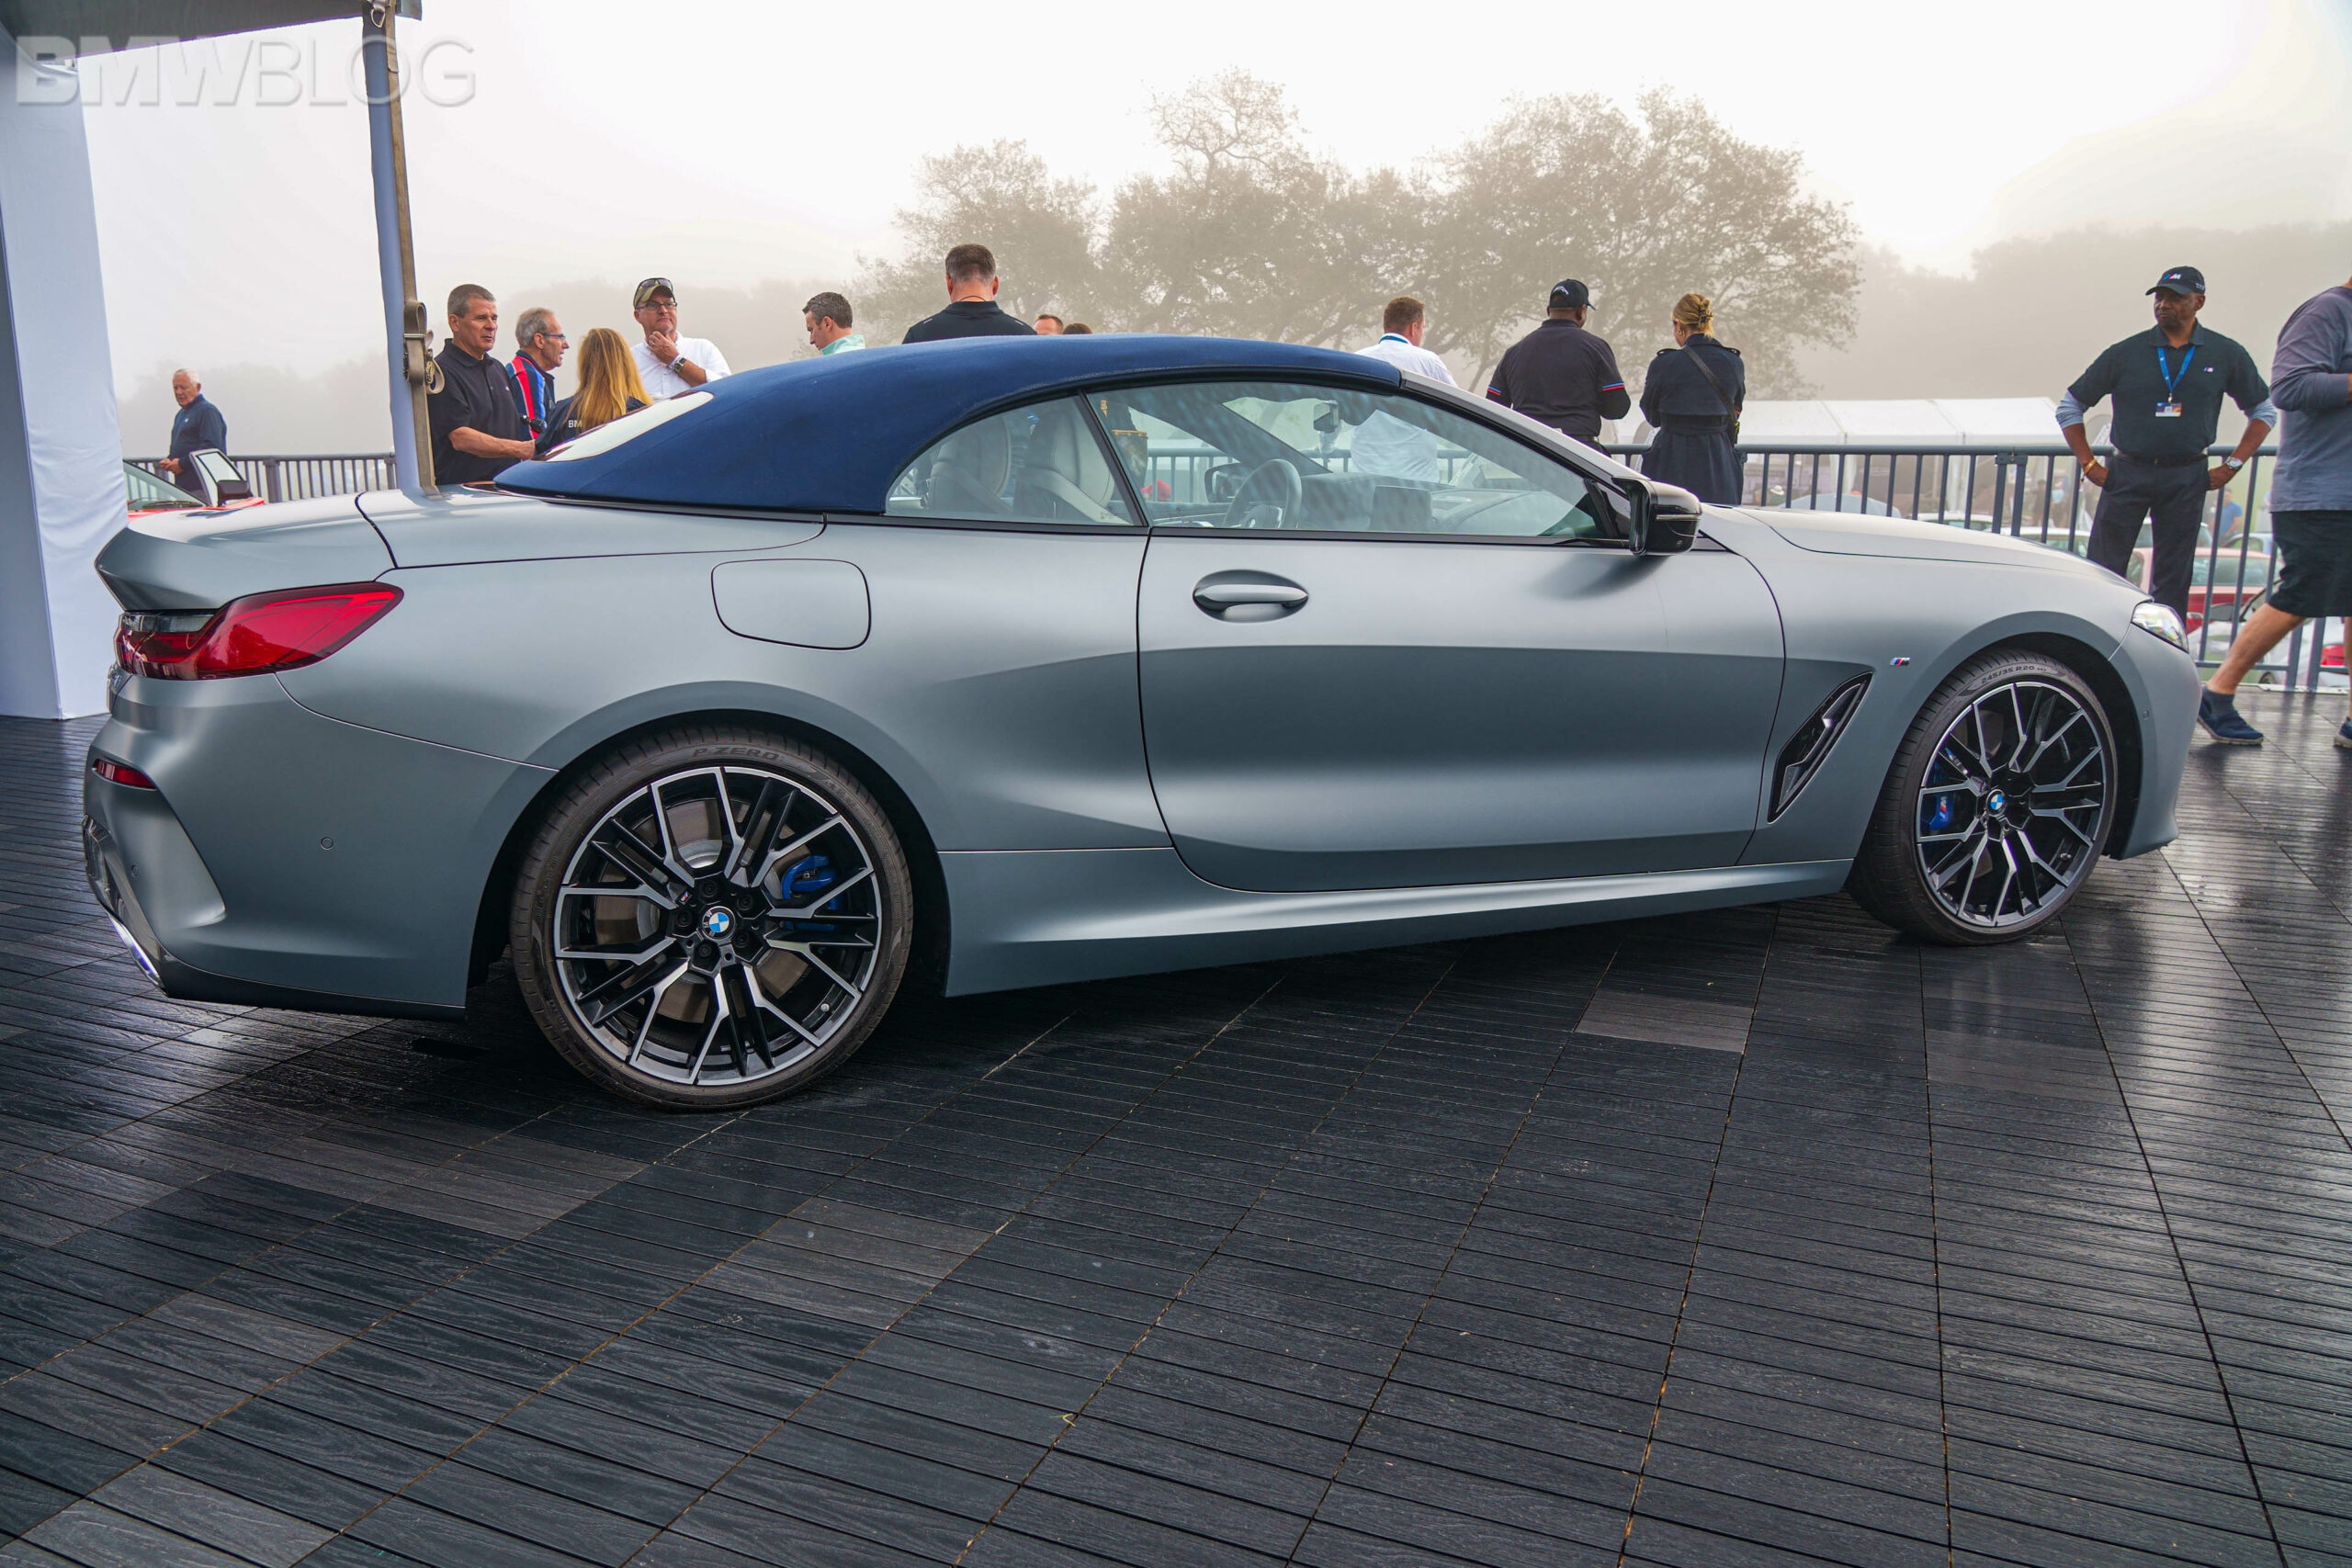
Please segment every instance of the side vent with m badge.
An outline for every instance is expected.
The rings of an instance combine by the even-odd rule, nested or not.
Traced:
[[[1865,673],[1839,686],[1792,735],[1776,761],[1768,823],[1782,815],[1824,764],[1863,697],[1871,678]]]

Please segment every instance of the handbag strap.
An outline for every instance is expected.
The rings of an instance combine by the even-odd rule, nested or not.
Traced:
[[[1726,415],[1736,419],[1738,414],[1720,380],[1690,344],[1685,344],[1680,348],[1713,389],[1724,409]]]

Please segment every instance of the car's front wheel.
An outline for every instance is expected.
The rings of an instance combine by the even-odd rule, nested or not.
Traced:
[[[2018,940],[2053,920],[2092,872],[2109,829],[2118,780],[2118,761],[2109,719],[2096,693],[2070,668],[2039,652],[2013,651],[1981,655],[1945,682],[1918,715],[1895,757],[1849,881],[1849,890],[1873,917],[1915,935],[1947,944],[1977,944]]]
[[[794,741],[741,728],[692,727],[632,740],[598,761],[565,790],[543,820],[519,868],[509,931],[518,981],[535,1018],[557,1050],[593,1080],[639,1100],[675,1109],[725,1109],[773,1100],[804,1087],[847,1060],[887,1011],[904,972],[911,932],[911,878],[895,831],[870,793],[831,756]]]

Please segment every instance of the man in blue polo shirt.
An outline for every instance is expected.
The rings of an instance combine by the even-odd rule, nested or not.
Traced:
[[[220,410],[202,395],[201,385],[191,370],[180,368],[172,376],[171,391],[179,410],[173,421],[167,457],[158,465],[164,474],[184,488],[200,493],[200,485],[190,471],[189,457],[194,452],[206,449],[225,450],[225,421]]]
[[[2262,443],[2276,419],[2266,383],[2244,346],[2199,324],[2197,318],[2206,299],[2206,280],[2194,266],[2170,267],[2146,293],[2154,298],[2154,328],[2112,344],[2069,388],[2058,406],[2057,421],[2088,482],[2102,488],[2086,551],[2090,560],[2123,575],[2143,526],[2153,518],[2153,559],[2147,587],[2150,596],[2184,615],[2206,492],[2226,486]],[[2216,440],[2221,404],[2225,394],[2246,414],[2248,423],[2232,455],[2208,468],[2207,451]],[[2111,395],[2113,463],[2095,457],[2084,428],[2088,409]]]

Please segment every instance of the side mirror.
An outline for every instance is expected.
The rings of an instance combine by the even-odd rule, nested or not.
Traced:
[[[184,487],[199,495],[209,507],[216,508],[229,502],[250,499],[254,493],[248,481],[225,455],[215,449],[196,450],[183,465],[181,475]]]
[[[1687,552],[1695,542],[1702,517],[1702,504],[1692,493],[1673,485],[1644,480],[1626,482],[1624,487],[1628,508],[1627,533],[1631,554],[1634,557]]]

